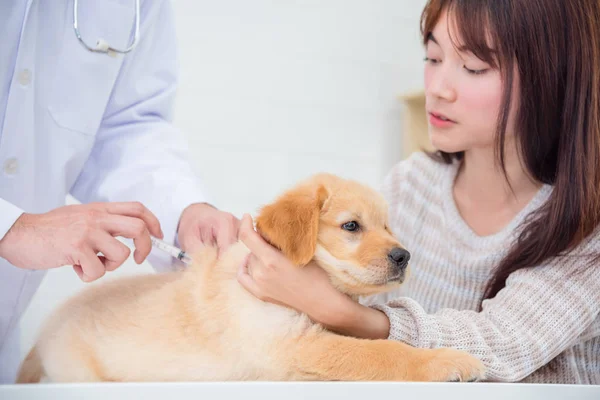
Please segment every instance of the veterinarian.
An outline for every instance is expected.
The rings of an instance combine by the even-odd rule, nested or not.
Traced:
[[[0,383],[13,383],[20,359],[18,322],[49,268],[71,264],[82,280],[90,282],[119,267],[130,254],[129,248],[114,237],[119,236],[132,239],[135,246],[134,260],[139,264],[147,258],[158,271],[168,269],[173,261],[168,256],[151,252],[150,234],[189,250],[203,241],[213,241],[223,247],[236,240],[239,221],[232,215],[214,208],[187,160],[188,154],[183,135],[171,124],[177,79],[177,59],[173,12],[169,1],[143,1],[138,13],[133,1],[81,2],[77,10],[77,32],[73,26],[73,0],[43,1],[19,0],[0,3],[0,25],[3,29],[0,65]],[[83,204],[65,206],[66,195],[70,193]],[[102,51],[92,51],[99,37]],[[136,17],[139,21],[139,33],[135,29]]]
[[[437,151],[429,156],[420,151],[392,167],[381,186],[390,206],[390,223],[393,231],[411,253],[410,278],[396,291],[354,302],[334,289],[325,273],[310,263],[301,270],[257,235],[248,216],[243,216],[240,237],[254,253],[240,269],[239,281],[247,290],[263,300],[286,305],[303,312],[334,331],[362,338],[398,340],[419,348],[451,347],[464,350],[484,361],[489,381],[588,384],[600,384],[600,11],[598,0],[429,0],[421,19],[426,58],[424,72],[430,142]]]

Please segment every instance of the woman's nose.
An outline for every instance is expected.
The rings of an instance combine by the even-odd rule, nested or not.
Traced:
[[[431,70],[429,73],[428,82],[426,86],[426,93],[432,96],[451,102],[456,99],[456,93],[451,75],[447,68],[443,65],[439,65]]]

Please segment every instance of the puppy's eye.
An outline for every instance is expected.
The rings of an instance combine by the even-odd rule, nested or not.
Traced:
[[[350,222],[345,223],[342,225],[342,229],[352,232],[356,231],[359,229],[359,225],[356,221],[352,221]]]

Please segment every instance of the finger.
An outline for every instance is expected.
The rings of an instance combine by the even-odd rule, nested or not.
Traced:
[[[152,244],[149,230],[148,232],[147,226],[142,220],[137,218],[119,215],[106,215],[100,222],[100,227],[113,236],[122,236],[128,238],[133,239],[135,247],[134,255],[134,259],[137,264],[141,264],[146,258],[152,250]]]
[[[231,245],[231,244],[235,243],[237,234],[235,225],[235,221],[226,219],[219,228],[217,234],[217,244],[220,249],[225,249]]]
[[[93,244],[93,248],[98,252],[102,252],[103,256],[98,257],[103,264],[106,271],[113,271],[123,264],[129,256],[132,251],[125,245],[105,231],[97,231],[91,238]]]
[[[252,278],[249,273],[248,269],[248,265],[249,253],[243,260],[238,270],[237,279],[241,286],[243,287],[254,296],[258,298],[262,298],[262,294],[257,284]]]
[[[254,230],[252,219],[249,214],[244,214],[240,225],[239,234],[239,238],[246,246],[246,247],[260,259],[265,260],[276,256],[277,252]]]
[[[77,262],[73,264],[81,267],[81,273],[80,278],[85,282],[90,282],[100,278],[105,274],[105,270],[104,266],[96,254],[90,249],[92,248],[86,247],[77,257]]]
[[[147,234],[140,237],[133,239],[135,248],[133,257],[135,262],[139,265],[139,264],[143,263],[150,253],[152,249],[152,243],[149,235]]]
[[[189,235],[184,235],[181,231],[179,234],[179,242],[182,250],[189,254],[190,253],[194,253],[198,251],[203,247],[203,243],[201,238],[198,234],[193,236]]]
[[[255,297],[263,301],[268,302],[290,308],[287,304],[264,295],[262,291],[252,277],[249,271],[249,261],[253,254],[249,253],[244,259],[238,271],[237,275],[237,279],[241,286],[243,287],[251,294]]]
[[[103,203],[107,212],[111,214],[115,214],[138,218],[142,219],[145,223],[150,233],[156,237],[163,239],[164,235],[157,217],[147,208],[142,203],[136,202],[116,202],[112,203]]]
[[[210,223],[198,228],[200,231],[200,237],[203,244],[207,246],[211,246],[214,245],[214,240],[213,225]]]
[[[83,274],[84,276],[83,270],[81,266],[76,264],[72,266],[74,270],[80,279],[80,280],[84,281]]]

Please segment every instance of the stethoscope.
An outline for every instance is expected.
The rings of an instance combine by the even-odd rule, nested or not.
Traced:
[[[95,47],[90,47],[82,38],[78,26],[78,0],[74,0],[73,9],[73,26],[77,39],[90,51],[95,52],[106,53],[113,56],[117,53],[125,54],[134,49],[138,42],[139,36],[139,24],[140,4],[140,0],[135,0],[135,31],[133,41],[129,47],[125,49],[120,49],[114,48],[107,43],[104,39],[100,38],[98,39]]]

